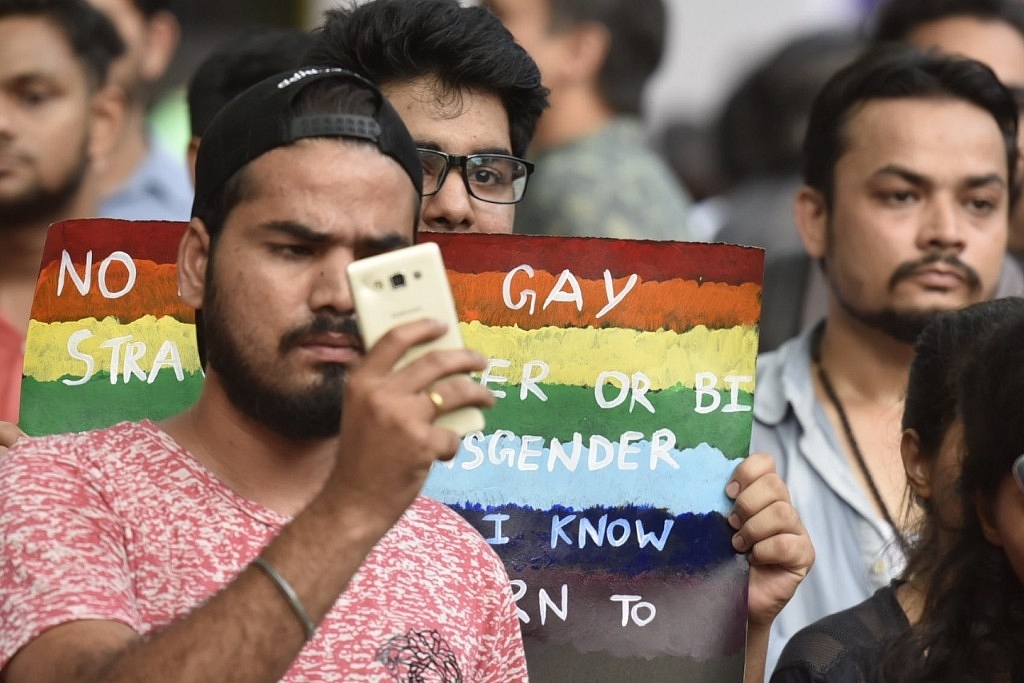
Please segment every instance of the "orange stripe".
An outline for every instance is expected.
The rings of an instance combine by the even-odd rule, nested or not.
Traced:
[[[47,265],[40,274],[32,306],[32,320],[44,323],[73,321],[89,317],[100,319],[113,316],[125,324],[149,314],[156,317],[170,316],[187,323],[194,322],[194,311],[182,303],[177,292],[176,264],[157,264],[149,261],[135,260],[136,278],[134,287],[123,296],[113,299],[104,298],[97,284],[100,265],[93,263],[90,287],[84,297],[70,276],[66,273],[62,295],[57,296],[61,264],[59,260]],[[128,270],[120,263],[107,268],[105,282],[109,292],[121,292],[128,280]],[[76,272],[84,279],[83,266],[75,264]]]
[[[570,327],[616,327],[648,331],[667,330],[684,332],[699,324],[716,329],[756,324],[760,316],[761,286],[754,283],[731,285],[720,283],[702,283],[681,279],[657,282],[637,282],[616,306],[598,319],[597,315],[608,303],[605,281],[578,279],[583,306],[582,312],[577,310],[575,303],[553,302],[544,310],[545,301],[559,279],[546,271],[538,271],[531,277],[521,271],[512,277],[508,300],[517,305],[526,290],[535,290],[534,313],[529,315],[530,303],[514,311],[504,302],[503,289],[506,273],[464,274],[448,270],[448,275],[457,304],[460,321],[477,320],[486,325],[499,327],[517,325],[523,329],[535,329],[548,326]],[[627,279],[615,279],[612,290],[620,294],[627,285]],[[570,287],[562,286],[560,291],[571,291]]]

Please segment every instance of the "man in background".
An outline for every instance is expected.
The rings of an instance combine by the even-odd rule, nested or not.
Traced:
[[[871,42],[877,44],[895,42],[910,44],[922,50],[934,50],[968,57],[986,64],[1015,95],[1020,106],[1024,92],[1024,5],[1014,0],[890,0],[880,6],[872,27]],[[819,268],[801,253],[767,258],[765,269],[765,296],[763,300],[760,346],[761,351],[772,350],[795,333],[818,320],[825,313],[827,285]],[[1007,254],[1000,278],[997,296],[1021,296],[1024,292],[1024,203],[1016,202],[1011,215]],[[1024,147],[1019,134],[1018,148]]]
[[[820,263],[827,282],[827,312],[823,320],[759,359],[751,449],[774,455],[815,545],[818,564],[774,623],[769,670],[782,646],[795,631],[823,616],[859,603],[897,576],[904,562],[899,536],[907,521],[900,516],[907,483],[900,455],[902,405],[915,336],[934,314],[994,297],[1004,258],[1017,169],[1017,108],[1013,97],[988,68],[975,61],[922,53],[906,46],[890,46],[867,53],[831,78],[814,102],[804,143],[803,181],[795,202],[796,223],[810,260]]]
[[[111,22],[82,0],[0,0],[0,422],[17,423],[25,340],[47,229],[51,223],[68,218],[95,216],[99,193],[92,169],[101,169],[123,115],[123,102],[114,89],[106,86],[108,66],[125,49]]]
[[[311,65],[341,66],[361,73],[380,86],[400,114],[418,146],[425,171],[424,197],[419,228],[426,231],[511,233],[517,205],[526,192],[532,165],[523,159],[542,111],[547,105],[547,91],[541,84],[541,75],[534,61],[492,14],[481,7],[463,7],[455,0],[373,0],[353,7],[328,11],[305,62]],[[511,202],[499,204],[487,189],[498,178],[512,179],[516,190]]]
[[[666,10],[662,0],[485,0],[484,4],[495,12],[539,65],[544,83],[551,91],[551,107],[540,119],[532,150],[537,167],[532,190],[519,209],[515,231],[527,234],[689,240],[687,224],[690,200],[666,163],[648,147],[641,111],[645,85],[660,63],[665,44]]]
[[[179,44],[180,24],[168,8],[170,0],[88,0],[113,22],[126,46],[125,54],[112,66],[111,79],[122,91],[127,103],[125,121],[107,165],[97,172],[102,200],[98,214],[104,217],[137,220],[188,220],[192,202],[192,187],[184,164],[164,148],[148,131],[147,114],[155,85],[164,75]]]

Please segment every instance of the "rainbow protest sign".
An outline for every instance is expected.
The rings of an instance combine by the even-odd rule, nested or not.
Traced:
[[[491,359],[481,379],[500,398],[488,415],[486,432],[468,435],[454,463],[435,466],[425,493],[454,507],[479,529],[503,559],[512,578],[526,642],[532,681],[739,681],[742,677],[747,563],[732,550],[725,485],[734,466],[748,452],[763,259],[763,251],[734,246],[533,237],[423,235],[441,245],[467,343]]]
[[[185,223],[132,221],[98,220],[70,220],[53,225],[47,236],[27,334],[20,426],[31,435],[83,430],[141,418],[159,419],[175,413],[193,402],[203,381],[195,343],[194,312],[182,305],[177,294],[176,275],[177,248]]]
[[[733,467],[748,451],[763,255],[760,250],[718,245],[496,235],[422,235],[441,245],[467,343],[491,359],[481,380],[500,396],[483,433],[468,434],[454,463],[436,466],[425,492],[452,506],[481,531],[508,566],[526,641],[533,681],[741,681],[747,563],[731,549],[724,486]],[[55,224],[48,236],[29,329],[22,400],[22,427],[31,434],[86,429],[144,417],[160,419],[192,404],[202,383],[191,312],[179,303],[175,281],[176,249],[184,224],[88,220]]]

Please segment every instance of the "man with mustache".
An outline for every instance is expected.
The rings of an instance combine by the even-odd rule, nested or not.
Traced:
[[[82,0],[5,0],[0,3],[0,444],[5,444],[17,431],[11,424],[18,420],[25,337],[48,225],[62,219],[96,216],[100,190],[89,170],[105,159],[113,144],[125,108],[115,89],[106,85],[109,66],[125,48],[110,21]]]
[[[178,284],[184,302],[203,311],[207,375],[197,403],[167,421],[126,423],[91,432],[21,440],[0,457],[0,674],[2,683],[229,682],[415,680],[525,682],[527,674],[516,608],[503,565],[478,532],[446,506],[418,495],[432,464],[453,457],[461,438],[433,421],[448,410],[493,404],[492,391],[465,376],[484,369],[487,360],[469,350],[436,350],[396,369],[409,348],[441,337],[445,325],[428,319],[397,326],[367,351],[358,337],[345,269],[351,261],[412,243],[420,214],[423,162],[399,115],[372,83],[345,69],[308,67],[263,80],[227,104],[207,127],[197,155],[195,204],[178,253]],[[762,680],[768,624],[805,574],[814,552],[770,459],[759,453],[737,466],[724,490],[734,501],[732,546],[751,560],[747,682]]]
[[[229,681],[388,680],[384,657],[397,641],[417,644],[418,663],[441,680],[521,681],[527,678],[517,614],[502,563],[479,534],[450,509],[417,495],[434,461],[454,456],[460,437],[432,423],[439,414],[465,406],[488,406],[494,397],[463,373],[484,369],[485,359],[468,350],[437,351],[395,370],[405,350],[441,336],[444,324],[426,319],[399,326],[365,354],[356,331],[344,267],[353,260],[412,243],[419,212],[423,169],[411,138],[396,112],[370,82],[346,70],[309,68],[270,77],[233,100],[210,122],[198,154],[195,204],[178,253],[178,284],[184,302],[205,312],[206,378],[197,404],[164,422],[123,423],[105,430],[19,441],[0,461],[0,678],[5,683],[75,681]]]
[[[788,636],[814,620],[862,601],[900,572],[903,560],[899,534],[906,481],[899,450],[902,403],[915,337],[933,314],[994,297],[1007,242],[1009,216],[1015,193],[1017,110],[1013,97],[988,68],[973,60],[922,54],[904,46],[876,47],[835,75],[815,99],[804,144],[803,185],[795,199],[795,219],[807,253],[820,264],[828,283],[828,306],[824,320],[759,359],[752,449],[774,454],[814,542],[818,564],[773,625],[769,671]]]

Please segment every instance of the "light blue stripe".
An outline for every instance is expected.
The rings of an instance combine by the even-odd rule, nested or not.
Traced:
[[[606,453],[613,453],[612,464],[593,470],[588,466],[590,454],[587,440],[582,441],[575,471],[561,461],[551,458],[550,443],[528,437],[525,451],[537,454],[523,459],[523,438],[508,432],[489,435],[468,435],[452,463],[436,463],[424,488],[424,494],[447,504],[460,505],[502,506],[510,503],[545,510],[558,506],[580,509],[629,505],[649,506],[664,509],[673,515],[717,512],[727,515],[733,505],[723,492],[737,461],[726,458],[721,451],[705,443],[683,450],[668,448],[663,440],[658,451],[666,457],[651,459],[652,441],[631,441],[622,465],[636,464],[636,469],[620,468],[620,445],[616,442],[610,450],[595,445],[595,465],[599,467]],[[571,444],[566,444],[566,451],[572,452]],[[668,461],[678,464],[677,470]]]

